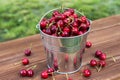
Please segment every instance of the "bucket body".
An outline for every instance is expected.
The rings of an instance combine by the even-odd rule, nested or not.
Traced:
[[[45,51],[47,58],[46,56],[47,62],[48,69],[49,68],[54,68],[57,73],[64,74],[69,73],[67,74],[72,73],[73,73],[77,71],[81,68],[82,58],[83,53],[84,53],[86,42],[87,36],[90,30],[90,29],[89,27],[88,31],[81,35],[70,37],[59,37],[53,36],[46,34],[40,29],[40,25],[39,24],[37,25],[40,31],[41,37]],[[49,12],[45,14],[46,16]],[[43,18],[45,17],[44,15]]]

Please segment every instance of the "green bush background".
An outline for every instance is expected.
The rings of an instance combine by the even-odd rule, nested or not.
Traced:
[[[0,0],[0,41],[5,41],[22,37],[39,33],[39,32],[35,27],[36,25],[39,21],[42,15],[49,10],[53,9],[62,5],[65,7],[69,7],[74,8],[84,13],[89,19],[93,20],[117,14],[120,14],[120,1],[118,0]]]

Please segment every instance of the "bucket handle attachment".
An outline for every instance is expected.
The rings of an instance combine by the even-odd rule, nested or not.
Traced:
[[[39,24],[38,25],[37,23],[36,28],[39,29]]]

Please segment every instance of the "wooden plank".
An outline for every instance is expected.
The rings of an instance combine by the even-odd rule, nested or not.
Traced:
[[[85,51],[85,53],[83,56],[83,61],[82,65],[83,65],[82,69],[78,72],[74,74],[68,75],[73,78],[75,79],[73,80],[120,80],[120,58],[120,19],[120,15],[115,15],[117,16],[113,16],[97,20],[93,21],[91,31],[87,39],[93,43],[93,46]],[[43,46],[39,34],[38,34],[31,36],[9,41],[0,43],[0,80],[43,80],[40,78],[40,74],[42,70],[46,69],[46,61]],[[107,61],[107,66],[104,68],[99,72],[95,71],[97,70],[93,68],[91,68],[92,72],[92,74],[90,78],[85,78],[82,76],[80,74],[83,68],[88,64],[90,60],[94,58],[94,56],[93,56],[96,50],[99,50],[97,49],[101,50],[106,53],[108,58]],[[19,76],[19,70],[33,66],[33,65],[37,65],[37,66],[34,71],[35,71],[35,73],[34,77],[30,78],[28,77],[24,77],[24,78]],[[31,43],[33,44],[32,49],[32,55],[28,57],[30,61],[30,64],[27,66],[23,66],[20,62],[22,58],[26,57],[23,52],[27,48],[29,48]],[[66,80],[65,75],[57,75],[55,76],[56,80]],[[115,56],[116,60],[117,60],[115,64],[110,56]],[[52,80],[52,78],[50,78],[46,80]],[[15,65],[15,63],[20,63],[20,64]]]

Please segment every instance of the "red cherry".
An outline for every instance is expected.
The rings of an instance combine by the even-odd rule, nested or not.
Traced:
[[[56,15],[55,16],[55,21],[61,20],[63,17],[66,17],[64,16],[63,16],[60,14]]]
[[[27,75],[28,77],[32,77],[34,75],[34,71],[31,69],[27,71],[28,74]]]
[[[56,61],[53,65],[55,70],[57,71],[58,69],[58,65]]]
[[[94,67],[97,66],[97,61],[93,59],[90,61],[90,66]]]
[[[99,58],[99,56],[103,53],[99,50],[98,49],[95,53],[95,57]]]
[[[69,55],[67,54],[65,54],[65,60],[67,63],[69,59]]]
[[[48,78],[48,74],[47,71],[45,71],[41,73],[41,78],[46,79]]]
[[[46,33],[46,31],[47,30],[43,29],[42,32]]]
[[[70,11],[65,11],[63,14],[68,17],[72,14],[71,13]]]
[[[107,54],[104,53],[100,54],[99,59],[101,60],[105,60],[106,59],[106,55]]]
[[[30,56],[31,54],[31,50],[30,49],[26,49],[24,52],[24,53],[26,56]]]
[[[68,27],[66,27],[62,30],[68,32],[69,33],[70,32],[70,28]]]
[[[90,21],[86,20],[86,26],[89,27],[90,25]]]
[[[57,22],[57,26],[60,26],[62,28],[64,24],[62,20],[60,20]]]
[[[81,25],[80,24],[80,20],[78,18],[74,18],[74,21],[78,23],[77,24]]]
[[[77,22],[73,22],[72,26],[74,27],[78,27],[78,23]]]
[[[54,72],[54,69],[52,68],[48,68],[47,72],[49,73]]]
[[[73,18],[78,18],[78,15],[74,13],[75,14],[71,15]]]
[[[49,73],[50,76],[52,76],[52,72],[54,72],[54,69],[52,68],[48,68],[47,73]]]
[[[74,9],[70,9],[72,8],[69,9],[67,10],[71,12],[71,14],[74,14]]]
[[[87,19],[86,16],[81,16],[80,18],[82,23],[85,23]]]
[[[61,13],[61,18],[63,21],[66,17],[66,15],[62,14]]]
[[[70,34],[66,31],[63,31],[61,35],[63,37],[68,37],[69,35]]]
[[[87,41],[86,44],[86,48],[90,48],[92,45],[93,44],[89,41]]]
[[[53,25],[52,24],[51,28],[50,28],[52,33],[55,33],[57,30],[57,26]]]
[[[23,77],[27,76],[27,70],[23,69],[21,70],[20,71],[20,75]]]
[[[29,60],[27,58],[23,58],[22,60],[22,64],[25,65],[29,64]]]
[[[105,67],[106,66],[106,62],[104,60],[100,60],[99,62],[98,60],[98,65],[102,67]]]
[[[47,24],[47,21],[41,21],[40,24],[41,29],[42,29],[46,28]]]
[[[55,17],[52,17],[49,19],[50,23],[55,22]]]
[[[73,63],[75,67],[77,64],[77,57],[74,57]]]
[[[87,24],[81,23],[80,28],[82,30],[87,30],[89,28],[85,25]]]
[[[80,31],[79,30],[78,35],[82,35],[83,33],[84,32]]]
[[[53,34],[52,33],[50,29],[51,28],[46,28],[46,29],[45,33],[49,35]]]
[[[80,33],[79,32],[77,27],[72,27],[72,33],[76,35],[76,34]]]
[[[60,14],[59,11],[55,10],[55,12],[54,10],[52,16],[56,16],[56,15]]]
[[[88,77],[90,77],[91,73],[92,72],[88,69],[84,69],[86,70],[83,70],[83,76]]]

